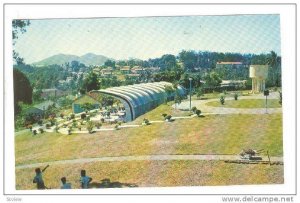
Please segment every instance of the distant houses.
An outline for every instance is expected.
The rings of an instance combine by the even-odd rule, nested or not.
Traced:
[[[36,117],[42,118],[47,110],[49,109],[49,107],[55,104],[53,101],[48,100],[48,101],[43,102],[41,103],[28,108],[25,111],[25,115],[32,115]]]
[[[109,68],[105,68],[100,71],[101,72],[101,76],[106,77],[110,77],[113,73],[113,68],[111,67],[107,67]]]
[[[41,98],[46,99],[50,98],[51,97],[60,97],[68,94],[70,92],[63,91],[55,88],[52,88],[48,89],[42,89],[41,96]]]
[[[235,68],[242,68],[247,66],[245,65],[241,62],[217,62],[216,67],[217,68],[230,68],[228,69]]]
[[[120,68],[120,72],[123,74],[130,74],[131,73],[131,69],[130,66],[122,66],[124,67]]]

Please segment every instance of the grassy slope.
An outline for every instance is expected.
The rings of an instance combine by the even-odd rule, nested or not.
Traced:
[[[129,128],[116,131],[99,132],[92,134],[63,135],[54,133],[46,133],[33,137],[29,132],[15,137],[15,147],[16,165],[20,164],[88,157],[115,156],[130,155],[165,154],[208,154],[212,153],[223,154],[238,154],[243,148],[268,149],[271,155],[279,156],[283,154],[282,145],[282,114],[268,114],[266,115],[230,115],[208,116],[201,118],[196,118],[180,120],[170,123],[157,123],[137,128]]]
[[[102,179],[108,178],[112,182],[117,182],[131,184],[141,187],[150,186],[184,186],[217,185],[225,185],[264,184],[283,184],[283,165],[272,165],[252,164],[248,165],[240,164],[227,164],[221,161],[190,161],[142,161],[120,162],[98,162],[85,164],[63,165],[58,166],[56,165],[50,166],[43,175],[45,184],[53,189],[60,187],[60,178],[66,175],[68,182],[71,182],[73,188],[79,188],[80,169],[86,169],[87,175],[93,178],[92,186],[98,185]],[[34,169],[24,169],[20,170],[16,170],[16,189],[35,189],[35,185],[31,183],[34,175]]]

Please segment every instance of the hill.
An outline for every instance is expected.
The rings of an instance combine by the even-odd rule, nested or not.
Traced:
[[[84,55],[79,57],[80,56],[73,55],[59,54],[49,57],[38,62],[33,63],[32,65],[35,66],[44,66],[58,64],[56,65],[61,65],[69,62],[70,63],[73,61],[78,61],[88,66],[91,65],[103,65],[105,61],[109,59],[108,57],[102,55],[98,55],[91,53],[89,53]]]

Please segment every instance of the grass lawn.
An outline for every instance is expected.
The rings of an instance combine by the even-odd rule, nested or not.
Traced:
[[[249,99],[231,100],[226,100],[226,97],[225,100],[225,104],[223,105],[218,101],[214,101],[206,103],[206,105],[211,106],[218,107],[237,108],[265,108],[265,100],[263,99]],[[268,108],[279,108],[283,107],[279,104],[279,100],[277,99],[268,99],[267,104],[268,104]]]
[[[176,109],[175,109],[171,106],[175,103],[173,102],[168,102],[168,104],[163,104],[159,106],[153,110],[139,117],[130,123],[140,124],[142,123],[144,118],[146,118],[150,120],[150,121],[157,120],[164,120],[162,114],[165,113],[169,115],[176,116],[190,116],[191,114],[191,113],[187,111],[183,111]]]
[[[282,114],[264,114],[262,115],[212,115],[200,118],[185,119],[177,120],[173,122],[155,123],[148,126],[144,126],[136,128],[128,128],[115,131],[104,131],[91,134],[80,134],[64,135],[57,133],[49,133],[39,134],[33,137],[30,132],[25,132],[15,137],[15,149],[16,165],[49,161],[92,157],[113,156],[140,155],[163,154],[238,154],[243,148],[268,149],[271,156],[282,156],[283,152],[282,147]]]
[[[86,169],[87,175],[93,178],[90,188],[104,187],[101,180],[108,179],[115,184],[109,187],[147,187],[155,186],[159,187],[170,186],[194,186],[233,185],[256,184],[283,184],[283,165],[273,165],[271,166],[263,164],[231,164],[220,161],[212,161],[176,160],[174,161],[134,161],[112,162],[99,162],[80,164],[54,165],[49,167],[44,173],[43,176],[46,186],[55,189],[61,188],[60,178],[65,176],[68,182],[72,183],[72,188],[80,188],[80,169]],[[37,187],[32,182],[34,175],[34,168],[16,169],[16,189],[34,189]]]

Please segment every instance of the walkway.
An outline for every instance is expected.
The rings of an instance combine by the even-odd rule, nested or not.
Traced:
[[[202,154],[200,155],[150,155],[132,156],[128,156],[108,157],[88,158],[84,158],[68,160],[63,160],[46,162],[40,163],[21,165],[16,166],[16,169],[33,168],[44,166],[49,164],[50,165],[72,164],[78,164],[96,162],[107,162],[128,161],[160,161],[169,160],[167,161],[176,160],[201,160],[205,161],[212,160],[241,160],[239,155],[216,155],[218,154],[206,155]],[[270,157],[270,160],[273,161],[283,162],[283,157]],[[268,157],[264,156],[262,160],[263,161],[268,161]]]
[[[195,106],[199,109],[201,109],[203,115],[212,114],[265,114],[266,112],[265,108],[235,108],[219,107],[215,107],[207,105],[207,103],[214,101],[219,101],[219,97],[215,99],[199,100],[192,100],[191,105],[192,107]],[[264,95],[260,94],[261,95],[259,95],[240,96],[238,99],[240,100],[247,99],[265,99]],[[189,101],[184,101],[176,107],[177,109],[184,110],[188,110],[190,106],[190,105]],[[268,108],[267,113],[269,114],[278,113],[282,113],[282,108]],[[271,92],[269,96],[268,95],[268,99],[278,99],[278,93],[276,92]],[[233,100],[233,96],[229,96],[225,99],[228,100]],[[171,106],[175,109],[175,104]]]

